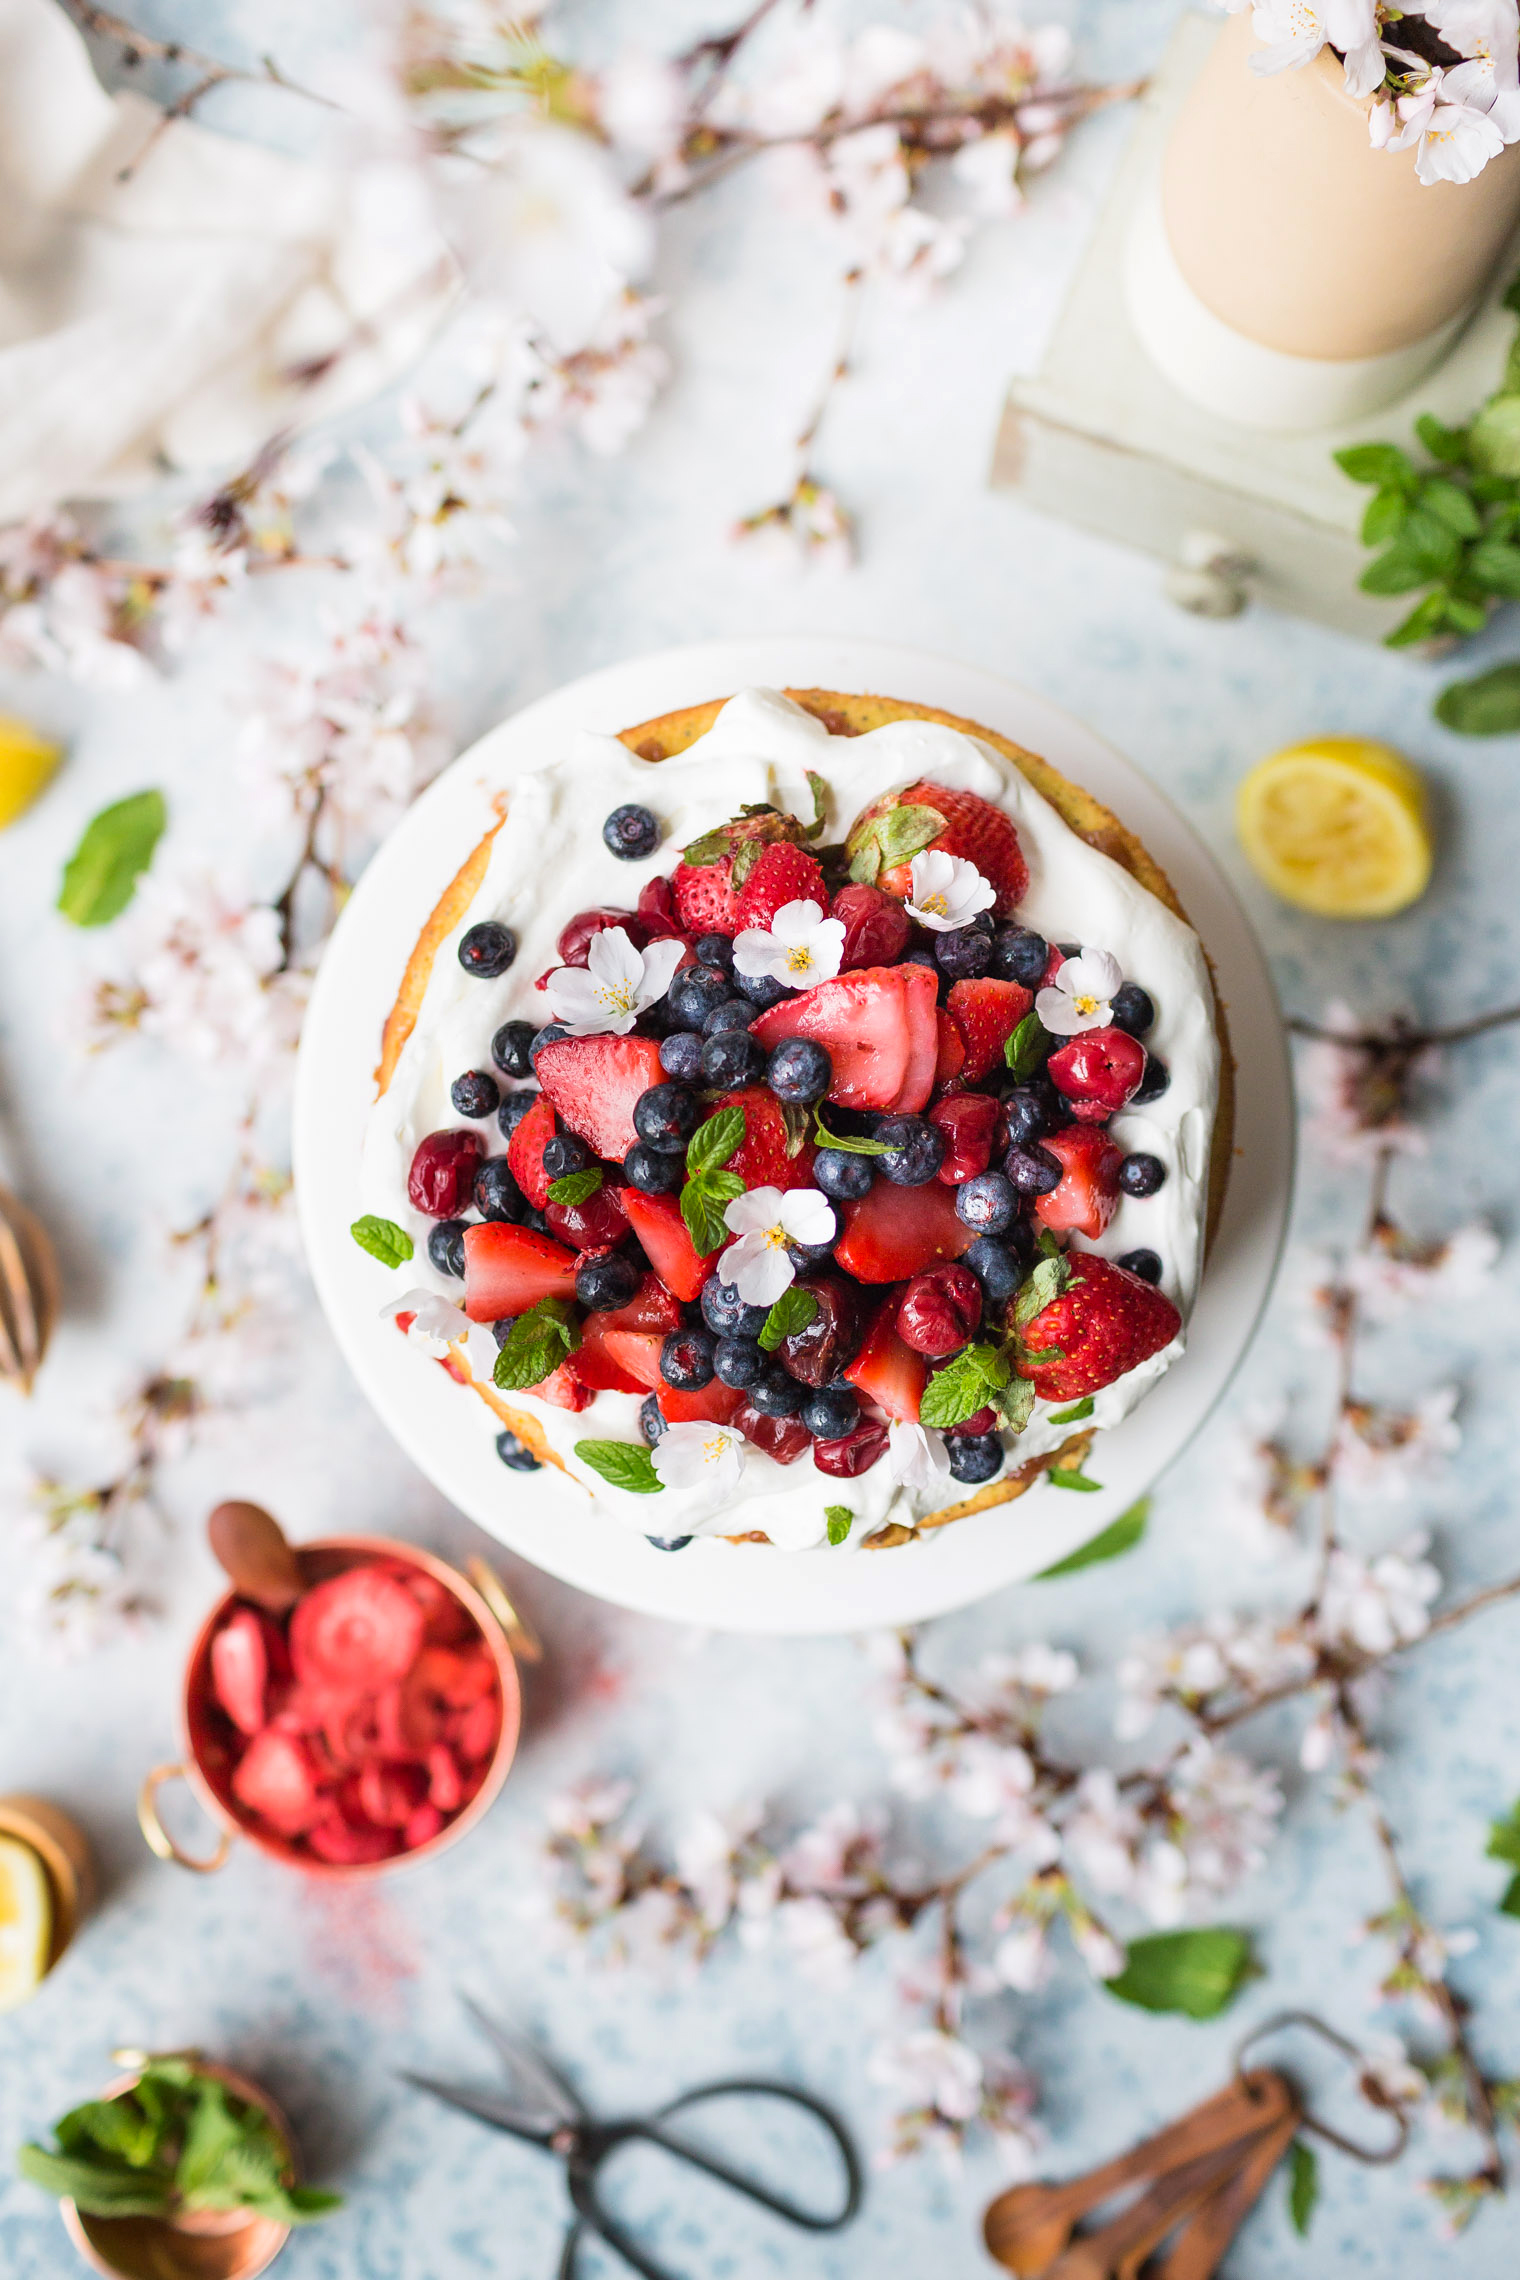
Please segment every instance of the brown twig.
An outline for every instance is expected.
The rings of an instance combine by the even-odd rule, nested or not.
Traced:
[[[1288,1016],[1286,1027],[1294,1034],[1315,1041],[1371,1053],[1415,1054],[1424,1050],[1457,1044],[1520,1021],[1520,1004],[1478,1015],[1464,1022],[1442,1028],[1416,1029],[1404,1015],[1395,1016],[1385,1031],[1345,1032],[1325,1027],[1298,1016]]]

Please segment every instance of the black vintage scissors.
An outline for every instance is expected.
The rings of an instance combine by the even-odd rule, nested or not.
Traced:
[[[746,2079],[723,2080],[700,2086],[645,2116],[603,2122],[594,2119],[572,2087],[541,2052],[491,2019],[468,1996],[460,1999],[507,2069],[511,2084],[506,2094],[476,2091],[408,2071],[401,2078],[450,2105],[564,2159],[573,2215],[558,2269],[558,2280],[577,2280],[580,2247],[587,2231],[595,2233],[645,2280],[679,2280],[647,2256],[601,2201],[598,2182],[600,2169],[617,2150],[633,2141],[652,2145],[685,2162],[803,2230],[827,2234],[848,2225],[859,2209],[864,2186],[854,2146],[839,2119],[817,2098],[784,2084]],[[818,2121],[840,2156],[844,2186],[843,2205],[834,2213],[818,2215],[665,2129],[672,2118],[724,2099],[766,2099],[792,2105]]]

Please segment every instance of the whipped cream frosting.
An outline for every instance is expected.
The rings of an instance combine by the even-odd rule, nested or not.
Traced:
[[[406,1178],[417,1144],[432,1131],[459,1126],[449,1086],[465,1070],[490,1068],[490,1038],[506,1019],[550,1019],[538,979],[558,962],[557,935],[574,912],[602,905],[632,908],[646,879],[668,874],[681,847],[753,802],[811,816],[810,770],[828,785],[827,838],[840,839],[866,802],[923,777],[981,795],[1013,818],[1031,877],[1018,917],[1050,938],[1108,950],[1155,1001],[1156,1021],[1145,1042],[1171,1069],[1171,1084],[1158,1101],[1120,1112],[1109,1127],[1121,1148],[1157,1155],[1169,1176],[1153,1197],[1123,1197],[1101,1241],[1076,1244],[1114,1257],[1144,1245],[1163,1260],[1162,1285],[1188,1321],[1201,1273],[1219,1056],[1208,967],[1196,934],[1116,863],[1078,837],[1014,765],[978,739],[932,721],[897,721],[856,737],[838,737],[779,692],[757,689],[737,694],[685,754],[645,763],[614,737],[582,732],[562,755],[513,776],[485,876],[459,927],[439,947],[416,1025],[366,1131],[360,1207],[397,1222],[414,1237],[416,1282],[458,1302],[461,1286],[427,1264],[428,1221],[409,1204]],[[575,1414],[514,1391],[508,1401],[533,1416],[570,1474],[608,1511],[640,1532],[666,1537],[763,1531],[778,1549],[806,1550],[826,1541],[825,1506],[847,1505],[856,1516],[855,1543],[887,1519],[911,1520],[969,1494],[947,1475],[932,1489],[903,1489],[889,1479],[885,1459],[853,1481],[822,1475],[807,1454],[785,1467],[746,1443],[739,1487],[720,1496],[701,1486],[651,1497],[611,1488],[573,1455],[578,1440],[639,1442],[640,1396],[604,1391]],[[520,946],[512,968],[491,982],[466,975],[456,957],[460,935],[487,917],[511,926]],[[611,810],[632,801],[648,807],[662,822],[661,844],[649,859],[627,864],[603,846],[600,824]],[[1093,1426],[1115,1426],[1182,1352],[1183,1337],[1094,1396]],[[1041,1400],[1024,1432],[1007,1443],[1010,1468],[1059,1446],[1069,1434]],[[488,1384],[496,1348],[488,1327],[473,1328],[466,1353],[474,1377]],[[497,1431],[485,1403],[471,1402],[479,1421],[460,1430]],[[503,1479],[503,1495],[524,1493],[524,1481]],[[494,1121],[475,1128],[495,1143]]]

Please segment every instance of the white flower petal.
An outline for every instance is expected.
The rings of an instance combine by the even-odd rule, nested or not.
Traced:
[[[641,1010],[665,995],[685,954],[685,944],[678,938],[664,938],[650,943],[642,953],[643,973]]]
[[[972,863],[935,849],[914,857],[911,866],[911,893],[906,908],[929,931],[951,931],[966,925],[977,914],[992,907],[996,900],[995,890]]]
[[[1106,1000],[1111,998],[1123,982],[1123,967],[1109,952],[1084,947],[1076,958],[1064,962],[1056,977],[1056,985],[1072,995],[1087,994]]]
[[[889,1477],[905,1488],[934,1490],[948,1477],[948,1463],[945,1457],[942,1436],[911,1422],[894,1420],[889,1423],[886,1459]]]
[[[772,917],[770,933],[788,947],[807,944],[824,919],[824,911],[810,898],[791,902],[780,907]]]
[[[381,1314],[393,1317],[407,1311],[414,1317],[407,1330],[407,1336],[436,1358],[443,1358],[453,1342],[468,1335],[471,1325],[468,1317],[460,1308],[433,1292],[416,1287],[388,1303]]]
[[[752,1189],[730,1201],[725,1210],[725,1225],[736,1235],[742,1236],[766,1230],[779,1221],[784,1201],[783,1191],[771,1186]]]
[[[717,1269],[723,1283],[735,1285],[744,1304],[770,1308],[795,1279],[795,1270],[784,1240],[784,1231],[777,1222],[770,1230],[745,1234],[721,1253]]]
[[[786,1192],[783,1198],[780,1215],[781,1224],[792,1241],[805,1246],[814,1246],[832,1242],[837,1232],[836,1216],[826,1197],[817,1188],[802,1188]]]
[[[841,963],[845,931],[842,922],[825,918],[820,906],[808,898],[780,906],[769,930],[745,929],[734,941],[735,970],[749,976],[766,975],[799,990],[836,976]]]
[[[562,968],[551,973],[545,985],[545,993],[553,1018],[563,1024],[570,1033],[580,1035],[603,1033],[627,1034],[637,1017],[632,1009],[620,1015],[609,1010],[604,990],[586,969]]]
[[[1086,1025],[1071,998],[1055,986],[1045,986],[1036,994],[1035,1010],[1043,1027],[1052,1034],[1062,1036],[1075,1035]]]
[[[637,993],[644,977],[644,959],[623,927],[601,928],[592,936],[587,947],[588,970],[595,981],[607,987],[624,987],[632,994]]]
[[[720,1424],[703,1422],[670,1425],[650,1453],[653,1468],[663,1487],[675,1491],[699,1487],[720,1492],[736,1487],[744,1466],[740,1435]]]
[[[787,950],[768,931],[757,929],[746,929],[735,937],[733,954],[735,971],[750,978],[764,977],[784,981],[787,973]]]

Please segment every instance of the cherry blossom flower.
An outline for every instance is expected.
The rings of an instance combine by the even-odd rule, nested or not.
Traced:
[[[972,863],[937,849],[917,854],[911,862],[911,890],[906,907],[911,916],[930,931],[943,932],[961,929],[980,913],[993,907],[997,892]]]
[[[444,1359],[453,1343],[468,1336],[472,1324],[463,1310],[437,1294],[421,1288],[413,1288],[388,1303],[380,1310],[388,1319],[404,1312],[413,1316],[405,1334],[434,1359]]]
[[[1252,58],[1253,69],[1265,73],[1308,65],[1329,45],[1344,55],[1346,91],[1355,99],[1371,94],[1383,81],[1386,68],[1379,36],[1380,12],[1375,0],[1252,0],[1255,36],[1265,44],[1266,53]],[[1237,12],[1246,0],[1225,0],[1231,12]]]
[[[760,1187],[735,1198],[725,1206],[725,1224],[738,1239],[723,1251],[718,1264],[721,1281],[736,1286],[745,1304],[770,1307],[792,1283],[797,1272],[787,1246],[794,1243],[807,1249],[832,1242],[837,1230],[836,1216],[824,1195],[814,1187],[783,1191],[773,1187]]]
[[[912,1422],[894,1419],[889,1422],[886,1461],[889,1477],[905,1489],[932,1492],[939,1490],[950,1476],[942,1434]]]
[[[1370,1246],[1346,1259],[1339,1268],[1341,1282],[1356,1295],[1363,1317],[1370,1323],[1389,1323],[1414,1306],[1437,1310],[1456,1308],[1485,1294],[1502,1246],[1496,1230],[1485,1221],[1471,1221],[1459,1227],[1443,1239],[1428,1243],[1416,1242],[1390,1223],[1375,1229]]]
[[[1301,1094],[1308,1111],[1308,1137],[1335,1163],[1363,1165],[1382,1153],[1424,1154],[1426,1138],[1409,1120],[1411,1085],[1433,1069],[1437,1057],[1433,1051],[1385,1053],[1357,1042],[1368,1030],[1343,1000],[1331,1001],[1321,1023],[1328,1035],[1305,1046],[1298,1063]]]
[[[736,971],[748,977],[769,977],[799,991],[839,974],[845,934],[843,922],[825,917],[821,905],[809,899],[786,903],[777,910],[768,929],[747,928],[734,939],[733,960]]]
[[[756,544],[776,562],[793,568],[805,564],[838,570],[848,567],[853,555],[853,522],[834,491],[804,472],[788,497],[741,520],[732,533],[735,539]]]
[[[132,978],[100,984],[94,1002],[95,1042],[104,1043],[131,1027],[199,1060],[263,1067],[294,1044],[304,995],[304,978],[283,972],[279,919],[273,908],[239,899],[211,877],[155,871],[137,889],[127,935]]]
[[[1226,1894],[1262,1862],[1282,1814],[1283,1796],[1279,1777],[1273,1768],[1261,1768],[1200,1735],[1194,1737],[1166,1781],[1166,1797],[1173,1816],[1171,1840],[1182,1860],[1183,1876],[1175,1891],[1147,1890],[1144,1869],[1140,1897],[1155,1921],[1180,1920],[1190,1901]],[[1175,1917],[1161,1912],[1175,1907]]]
[[[1123,981],[1123,970],[1118,961],[1106,951],[1083,948],[1076,957],[1064,960],[1051,983],[1038,990],[1034,1007],[1044,1028],[1053,1035],[1070,1036],[1108,1025],[1112,1017],[1111,999]]]
[[[544,986],[552,1017],[577,1036],[607,1033],[626,1036],[633,1028],[639,1014],[664,996],[685,951],[679,938],[655,940],[640,952],[623,927],[609,927],[591,936],[586,967],[553,969]]]
[[[1447,70],[1435,66],[1417,89],[1395,101],[1401,127],[1386,145],[1390,151],[1416,148],[1416,172],[1422,184],[1470,182],[1505,146],[1505,136],[1491,114],[1497,93],[1492,74],[1482,63],[1465,63]]]
[[[1047,1923],[1024,1921],[1016,1924],[1001,1937],[992,1953],[992,1967],[1000,1982],[1017,1992],[1032,1993],[1047,1983],[1054,1969],[1054,1960],[1049,1947]]]
[[[743,1437],[729,1428],[715,1423],[687,1422],[669,1426],[651,1453],[651,1462],[663,1488],[677,1491],[700,1487],[716,1494],[736,1488],[744,1467]]]
[[[671,370],[671,359],[651,336],[651,326],[666,304],[629,286],[612,301],[580,349],[559,355],[548,342],[531,339],[529,368],[522,395],[521,418],[526,431],[569,430],[595,455],[611,456],[622,450],[644,423]]]
[[[1423,1394],[1410,1412],[1358,1401],[1347,1402],[1331,1458],[1339,1482],[1349,1493],[1403,1499],[1461,1445],[1461,1430],[1455,1421],[1459,1389],[1451,1384]]]
[[[1430,1539],[1421,1531],[1399,1548],[1368,1561],[1341,1546],[1332,1550],[1318,1612],[1318,1628],[1325,1639],[1373,1655],[1384,1655],[1423,1636],[1430,1626],[1430,1607],[1441,1592],[1439,1571],[1423,1557]]]

